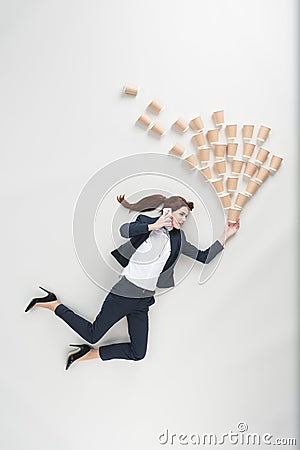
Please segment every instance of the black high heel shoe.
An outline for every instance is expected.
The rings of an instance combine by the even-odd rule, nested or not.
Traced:
[[[92,347],[86,344],[70,344],[71,347],[76,347],[80,349],[73,352],[69,353],[66,365],[66,370],[68,370],[68,369],[72,363],[73,363],[78,359],[87,354],[92,348]]]
[[[32,299],[26,308],[25,311],[26,312],[33,308],[33,305],[34,307],[36,303],[45,303],[57,300],[57,298],[55,294],[40,286],[38,287],[49,294],[48,295],[44,297]]]

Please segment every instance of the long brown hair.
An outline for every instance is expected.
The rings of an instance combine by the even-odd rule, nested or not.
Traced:
[[[194,203],[188,201],[184,198],[180,196],[176,196],[166,197],[160,194],[155,194],[148,196],[144,197],[135,203],[130,203],[125,199],[125,195],[121,195],[117,196],[117,199],[120,204],[131,211],[137,211],[141,212],[148,211],[152,211],[156,209],[159,205],[163,204],[163,207],[172,208],[172,211],[175,211],[183,206],[187,206],[191,212],[194,207]]]

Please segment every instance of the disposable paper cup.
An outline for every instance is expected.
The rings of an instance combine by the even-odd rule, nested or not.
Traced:
[[[152,119],[148,114],[144,113],[138,118],[137,122],[141,125],[147,128],[152,126],[154,123]]]
[[[283,158],[275,155],[272,155],[272,156],[269,168],[271,172],[271,173],[275,173],[280,167],[283,160]]]
[[[212,115],[213,115],[213,119],[216,127],[222,126],[224,122],[224,110],[217,110],[219,111],[214,111]]]
[[[224,158],[223,160],[215,161],[214,164],[214,169],[216,173],[219,177],[222,176],[224,176],[226,173],[226,161]]]
[[[245,193],[250,195],[248,196],[250,196],[254,195],[258,189],[260,185],[260,183],[254,180],[250,179],[248,182]]]
[[[185,152],[185,149],[181,144],[177,143],[171,148],[170,152],[175,153],[177,156],[182,157],[182,156]]]
[[[148,106],[148,109],[155,114],[159,114],[165,107],[158,99],[154,99]]]
[[[206,142],[205,141],[205,137],[203,132],[201,132],[192,136],[192,141],[196,147],[200,147],[205,146]]]
[[[237,150],[238,146],[238,143],[233,143],[229,142],[227,145],[227,157],[228,159],[232,159],[236,157]]]
[[[249,197],[249,196],[244,193],[240,192],[239,192],[237,196],[235,201],[235,205],[234,206],[238,208],[243,208],[247,201],[248,201]]]
[[[189,124],[192,129],[197,132],[199,132],[203,130],[204,128],[204,124],[200,116],[197,117],[191,120]]]
[[[230,207],[228,211],[228,222],[231,223],[236,223],[240,217],[241,209],[234,207]]]
[[[211,129],[207,131],[206,135],[208,142],[212,144],[218,142],[219,142],[219,129]]]
[[[243,150],[243,154],[242,156],[244,160],[249,160],[252,155],[254,151],[255,147],[255,144],[248,142],[244,142]]]
[[[224,187],[222,178],[218,178],[216,179],[211,179],[210,181],[214,188],[217,193],[223,193],[224,191]]]
[[[198,157],[201,163],[210,161],[210,147],[204,147],[197,150]]]
[[[243,160],[238,158],[234,158],[232,161],[231,172],[233,175],[239,175],[242,169],[243,165]]]
[[[202,167],[201,166],[200,171],[207,180],[211,180],[212,179],[212,175],[210,166],[204,166],[206,167]]]
[[[237,135],[237,125],[235,124],[227,124],[225,130],[226,136],[229,141],[234,141],[236,139]]]
[[[253,177],[255,173],[257,170],[257,165],[252,162],[248,161],[245,168],[244,173],[244,177],[249,178]]]
[[[268,137],[271,130],[271,128],[264,125],[261,125],[258,132],[257,139],[258,143],[263,143]]]
[[[254,129],[254,125],[243,125],[242,130],[242,136],[244,141],[246,141],[246,142],[251,140],[253,135]]]
[[[231,193],[235,192],[237,190],[238,180],[239,182],[239,177],[237,176],[228,176],[226,182],[227,187],[227,191]]]
[[[219,195],[220,200],[224,209],[227,209],[231,207],[231,197],[229,193],[226,193]]]
[[[264,167],[260,167],[256,176],[256,181],[257,181],[261,184],[266,180],[270,173],[270,170],[268,168]]]
[[[256,156],[255,163],[259,166],[263,164],[266,160],[267,159],[270,152],[266,149],[262,147],[258,150],[258,152]]]
[[[182,133],[186,132],[187,131],[189,127],[187,122],[180,118],[176,120],[176,121],[173,125],[174,128],[178,131]]]
[[[191,154],[185,158],[183,159],[193,167],[197,167],[198,163],[197,159],[195,154]]]
[[[227,144],[221,143],[215,143],[214,146],[214,154],[215,158],[222,158],[222,159],[226,157],[226,152]]]
[[[139,88],[139,87],[129,83],[125,85],[123,90],[125,94],[135,96],[138,94]]]
[[[159,136],[159,137],[163,136],[166,132],[166,129],[159,123],[157,122],[150,128],[151,132],[152,132]]]

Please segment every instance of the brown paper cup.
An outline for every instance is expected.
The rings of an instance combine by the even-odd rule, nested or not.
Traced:
[[[223,160],[215,161],[214,164],[214,169],[217,175],[220,176],[224,176],[226,173],[226,161],[224,158]]]
[[[257,139],[257,140],[259,143],[263,143],[268,137],[271,130],[271,128],[263,125],[261,125],[258,132]]]
[[[262,147],[258,150],[258,152],[256,156],[255,163],[260,166],[261,165],[265,162],[268,157],[268,156],[270,152],[266,149]]]
[[[185,153],[185,149],[181,144],[177,143],[171,148],[170,152],[174,153],[175,154],[180,157]]]
[[[227,157],[228,159],[232,159],[236,157],[237,150],[238,146],[238,143],[233,143],[229,142],[227,145]]]
[[[215,158],[222,158],[220,159],[226,158],[226,154],[227,144],[221,143],[215,143],[214,146],[214,154]]]
[[[144,113],[138,118],[137,122],[141,125],[147,128],[152,126],[154,122],[153,121],[151,117],[148,114]]]
[[[206,136],[209,143],[215,143],[219,141],[219,130],[217,129],[211,129],[207,131]]]
[[[243,160],[236,158],[232,160],[231,171],[232,174],[235,175],[239,175],[242,169],[243,165]]]
[[[150,131],[154,133],[160,137],[164,135],[166,132],[166,130],[160,123],[156,122],[150,129]]]
[[[227,185],[227,191],[231,193],[236,191],[237,190],[238,180],[239,182],[239,177],[237,176],[231,176],[227,177],[226,183]]]
[[[272,156],[269,168],[271,172],[271,173],[275,173],[280,167],[283,160],[283,158],[275,155],[272,155]]]
[[[136,96],[138,93],[139,87],[132,84],[129,84],[129,83],[124,86],[124,93],[128,95]]]
[[[231,197],[229,193],[226,193],[219,195],[220,200],[224,209],[227,209],[231,207]]]
[[[224,110],[213,111],[213,119],[216,127],[222,126],[224,122]]]
[[[225,130],[226,136],[228,140],[233,141],[237,136],[237,125],[235,124],[227,124]]]
[[[192,141],[196,147],[200,147],[205,146],[206,142],[205,141],[205,137],[203,132],[201,132],[192,136]]]
[[[256,181],[251,179],[248,183],[246,189],[245,193],[249,195],[250,196],[254,195],[258,189],[260,185],[260,183]]]
[[[197,167],[198,163],[197,159],[195,154],[192,154],[183,159],[193,167]]]
[[[210,147],[204,147],[197,150],[198,157],[201,163],[210,161]]]
[[[159,114],[165,107],[159,100],[155,99],[148,105],[148,109],[155,114]]]
[[[249,196],[244,193],[239,192],[237,196],[235,201],[235,205],[234,206],[238,208],[243,208],[247,201],[248,201],[249,197]]]
[[[200,116],[197,117],[191,120],[189,124],[192,129],[197,132],[199,132],[203,131],[204,127],[204,124]]]
[[[254,125],[243,125],[242,130],[242,136],[244,141],[250,141],[252,138],[254,130]]]
[[[176,120],[176,121],[173,125],[174,128],[178,131],[182,133],[186,132],[187,131],[189,127],[187,123],[182,119],[180,118]]]
[[[249,160],[252,155],[254,151],[256,145],[249,142],[244,142],[243,151],[243,155],[242,155],[244,160]]]
[[[216,179],[211,179],[210,181],[214,188],[217,193],[223,193],[224,191],[224,187],[222,178],[218,178]]]
[[[261,184],[266,180],[270,173],[270,170],[268,168],[264,167],[260,167],[256,176],[256,177],[255,181],[257,181]]]
[[[234,207],[230,207],[228,211],[228,222],[232,223],[236,223],[240,217],[241,209]]]
[[[212,175],[210,166],[207,166],[200,168],[200,171],[207,180],[211,180],[212,179]]]
[[[244,173],[244,177],[249,178],[253,177],[256,171],[257,171],[257,167],[256,164],[252,163],[253,162],[248,161],[245,168]]]

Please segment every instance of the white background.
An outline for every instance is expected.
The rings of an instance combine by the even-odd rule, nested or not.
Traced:
[[[91,448],[144,450],[159,448],[158,435],[168,429],[172,433],[225,433],[236,428],[238,421],[246,421],[250,432],[270,433],[277,437],[296,437],[298,421],[297,413],[298,319],[296,274],[299,269],[296,252],[298,240],[297,191],[298,161],[297,118],[297,1],[291,0],[137,1],[11,1],[1,3],[0,19],[1,97],[1,213],[2,245],[1,333],[2,447],[8,450],[31,449],[56,450]],[[217,108],[224,108],[227,122],[266,124],[273,128],[267,147],[284,157],[284,164],[276,176],[266,182],[243,214],[241,231],[229,242],[218,270],[206,285],[197,284],[199,266],[175,289],[160,297],[150,311],[149,351],[143,361],[96,361],[74,365],[68,372],[64,371],[68,343],[82,341],[62,321],[46,310],[36,309],[26,316],[23,309],[32,297],[39,295],[39,283],[55,292],[61,300],[90,319],[94,319],[106,294],[87,277],[76,258],[72,238],[72,219],[77,197],[88,179],[99,169],[117,158],[136,153],[155,152],[167,153],[175,137],[169,134],[159,141],[133,125],[152,97],[159,97],[168,107],[161,117],[168,124],[180,115],[189,119],[200,113],[208,127],[213,126],[209,115]],[[126,324],[125,319],[113,327],[101,342],[127,340]],[[139,84],[141,90],[137,99],[121,97],[121,88],[126,81]],[[110,219],[118,205],[114,203],[102,220]],[[171,448],[182,448],[178,441]]]

